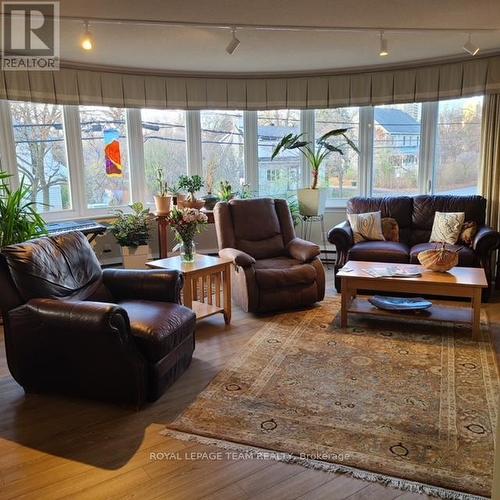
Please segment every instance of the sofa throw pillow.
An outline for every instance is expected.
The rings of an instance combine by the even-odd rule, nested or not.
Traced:
[[[358,243],[364,241],[384,241],[384,236],[382,232],[381,215],[380,211],[377,212],[375,212],[356,214],[348,214],[347,216],[353,232],[354,243]]]
[[[386,217],[381,219],[382,228],[382,232],[384,237],[386,241],[399,242],[399,225],[395,218]]]
[[[468,222],[464,222],[462,226],[458,241],[461,244],[466,246],[471,247],[474,241],[474,239],[477,233],[478,227],[476,222],[472,221]]]
[[[463,223],[465,219],[465,212],[442,212],[436,211],[435,214],[430,238],[429,242],[435,242],[451,244],[457,243]]]

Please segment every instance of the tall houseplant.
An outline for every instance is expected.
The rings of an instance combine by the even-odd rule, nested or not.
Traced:
[[[156,176],[155,180],[156,188],[156,194],[154,195],[154,199],[156,211],[157,215],[165,215],[169,213],[170,209],[171,202],[171,198],[169,195],[169,190],[167,182],[165,179],[164,172],[162,168],[158,167],[156,171]]]
[[[324,213],[327,191],[318,187],[318,180],[320,168],[323,162],[332,154],[344,155],[344,149],[349,148],[359,153],[359,151],[357,147],[347,134],[348,128],[332,129],[320,137],[316,142],[304,140],[304,134],[295,134],[291,133],[283,137],[277,145],[272,153],[271,160],[274,160],[283,150],[296,150],[304,156],[311,170],[312,181],[310,188],[299,189],[297,193],[301,214],[306,216],[319,215]]]
[[[45,221],[38,213],[36,209],[36,203],[31,200],[31,188],[25,184],[24,178],[21,180],[20,185],[17,189],[11,189],[8,183],[8,179],[12,176],[4,171],[0,171],[0,248],[13,244],[20,243],[38,237],[43,236],[47,234],[46,225]]]
[[[146,263],[150,255],[150,249],[148,243],[150,238],[149,233],[150,223],[151,217],[148,209],[144,207],[142,203],[136,202],[130,206],[132,213],[126,213],[122,210],[116,210],[116,220],[111,226],[110,230],[116,239],[121,248],[124,267],[128,269],[141,269],[146,267]]]

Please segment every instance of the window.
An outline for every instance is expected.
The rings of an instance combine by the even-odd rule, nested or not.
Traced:
[[[258,125],[257,136],[258,158],[258,176],[259,180],[258,191],[261,196],[285,196],[296,191],[300,186],[300,176],[301,164],[299,154],[293,151],[284,151],[271,162],[271,156],[274,149],[283,136],[292,133],[296,134],[300,133],[300,111],[296,110],[259,111],[257,117]]]
[[[323,163],[319,175],[319,186],[330,188],[329,193],[329,199],[347,199],[359,194],[359,155],[350,148],[345,148],[345,156],[333,152]],[[334,129],[345,128],[350,129],[347,133],[350,139],[357,145],[359,136],[359,108],[338,108],[334,109],[324,109],[315,111],[315,132],[316,140],[329,131]]]
[[[141,111],[144,148],[144,162],[146,181],[146,197],[151,200],[157,189],[155,182],[157,168],[162,168],[166,175],[166,180],[169,186],[175,184],[180,176],[187,173],[186,143],[186,120],[184,111],[154,110],[145,109]]]
[[[66,153],[64,131],[62,106],[47,104],[36,104],[24,102],[10,102],[14,138],[19,180],[24,179],[25,184],[31,188],[31,200],[37,203],[37,209],[42,212],[69,210],[72,206],[70,188],[70,178]]]
[[[202,177],[204,178],[206,191],[216,193],[220,181],[228,181],[234,191],[238,191],[245,180],[243,111],[200,111],[202,157]]]
[[[434,192],[438,194],[467,195],[476,194],[477,190],[480,164],[481,130],[482,97],[473,97],[439,102],[438,109],[438,118],[436,140],[436,148],[434,174]]]
[[[84,166],[86,205],[87,209],[100,209],[127,205],[131,203],[130,188],[130,173],[128,165],[128,157],[126,123],[126,110],[117,108],[80,106],[80,118]],[[109,166],[105,154],[106,145],[112,142],[119,147],[119,155],[112,160],[120,165]],[[117,148],[114,152],[117,156]],[[121,174],[117,172],[121,170]]]
[[[413,195],[418,194],[419,156],[421,129],[421,105],[416,103],[398,105],[380,106],[374,107],[373,147],[372,196]]]

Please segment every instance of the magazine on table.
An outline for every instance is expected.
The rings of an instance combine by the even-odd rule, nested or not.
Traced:
[[[383,267],[364,269],[362,270],[371,276],[376,278],[385,277],[412,278],[421,276],[421,273],[418,267],[410,267],[410,268],[398,266],[386,266],[388,267]]]

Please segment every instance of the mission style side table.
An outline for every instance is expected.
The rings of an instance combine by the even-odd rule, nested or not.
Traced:
[[[201,319],[215,314],[222,313],[226,324],[230,324],[231,316],[231,274],[230,270],[231,260],[200,254],[196,254],[194,263],[184,263],[179,256],[172,257],[148,262],[146,266],[157,269],[176,270],[183,272],[185,281],[182,293],[182,304],[195,312],[197,319]]]

